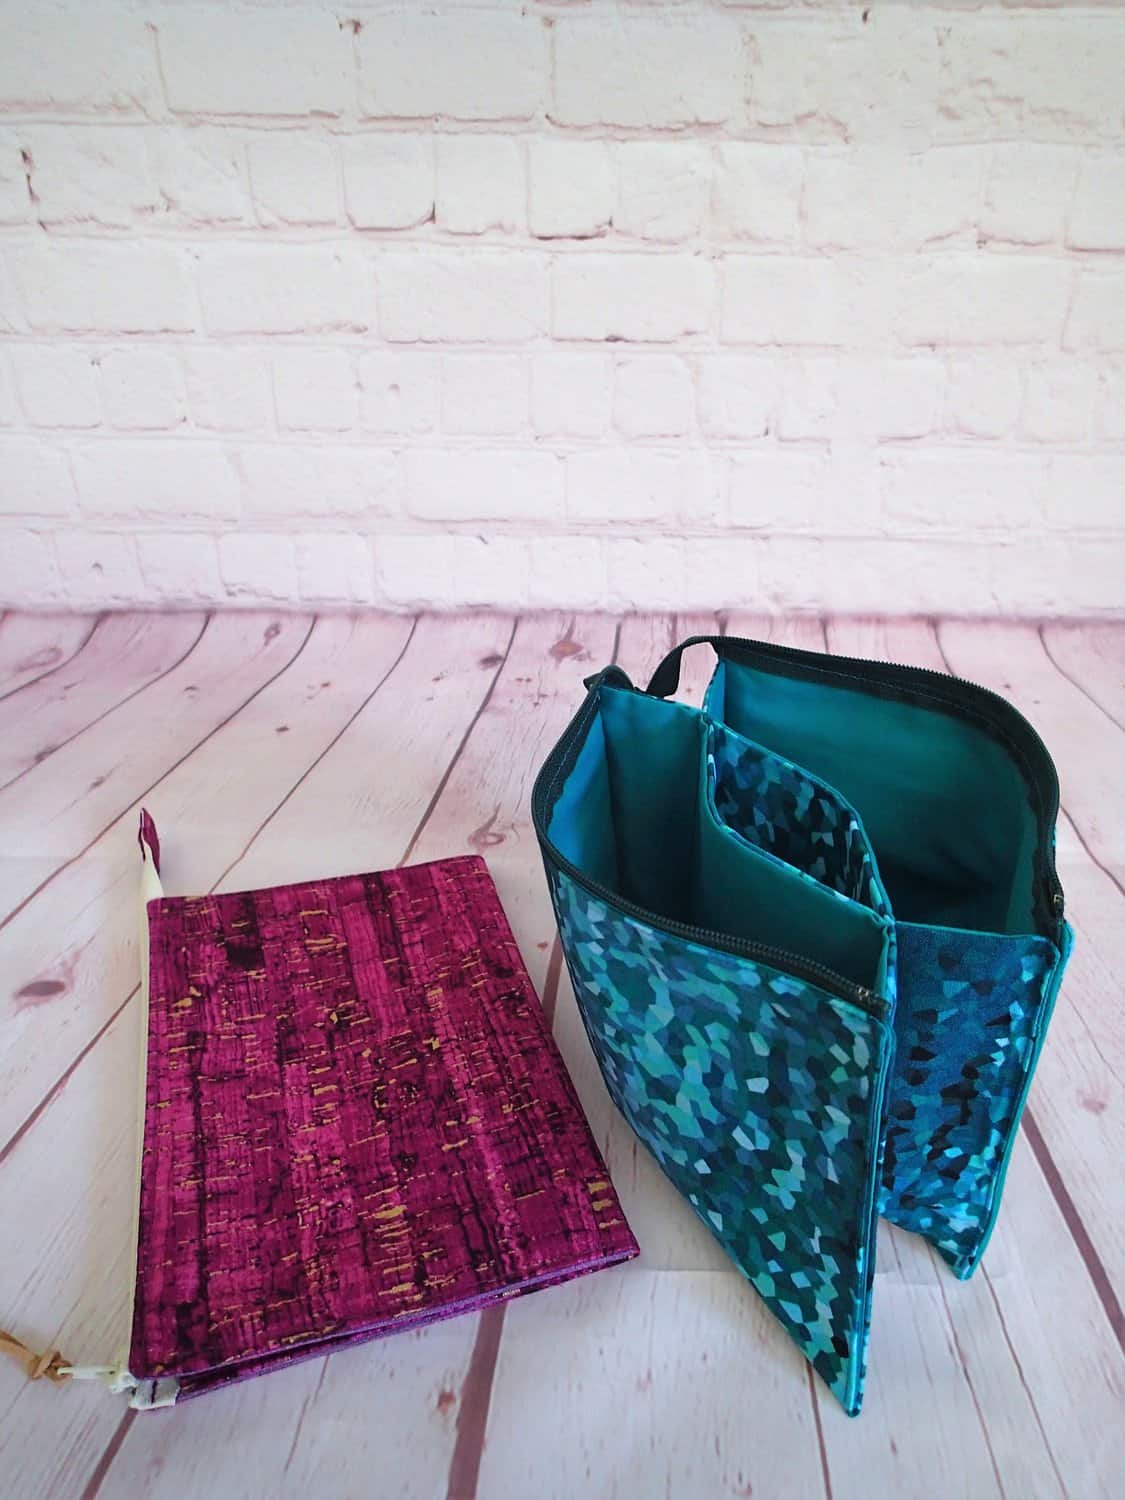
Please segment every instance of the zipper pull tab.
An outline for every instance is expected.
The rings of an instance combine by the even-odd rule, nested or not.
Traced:
[[[9,1332],[0,1329],[0,1351],[9,1354],[23,1363],[29,1380],[47,1379],[54,1383],[65,1383],[72,1375],[72,1367],[68,1366],[58,1350],[37,1353]]]

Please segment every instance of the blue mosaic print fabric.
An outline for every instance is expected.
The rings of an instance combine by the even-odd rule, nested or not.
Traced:
[[[897,1047],[888,1113],[882,1211],[889,1220],[928,1237],[961,1279],[969,1277],[981,1258],[997,1213],[1006,1165],[1069,950],[1069,932],[1063,952],[1040,936],[1011,937],[902,923],[898,925],[899,1001],[895,1019]]]
[[[821,711],[823,657],[773,678],[749,641],[753,670],[721,653],[702,711],[663,699],[677,684],[664,663],[645,694],[615,667],[590,680],[588,698],[538,778],[532,802],[563,948],[584,1024],[610,1095],[631,1126],[850,1415],[862,1405],[878,1214],[927,1238],[962,1279],[977,1267],[995,1223],[1008,1161],[1072,942],[1052,861],[1057,780],[1045,748],[1008,705],[964,683],[952,707],[930,677],[876,681],[878,663],[846,663],[832,710]]]
[[[818,988],[760,964],[692,943],[613,910],[547,862],[562,943],[584,1023],[611,1097],[669,1178],[724,1247],[849,1413],[858,1412],[862,1396],[874,1261],[876,1198],[883,1098],[894,1042],[887,1024]]]
[[[711,728],[712,776],[716,808],[720,816],[750,842],[839,893],[868,906],[881,915],[889,916],[889,906],[878,879],[868,843],[855,813],[832,790],[786,760],[758,746],[719,723]]]

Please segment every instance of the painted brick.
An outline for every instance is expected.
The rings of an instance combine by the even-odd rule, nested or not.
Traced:
[[[536,254],[469,254],[462,251],[406,254],[388,253],[379,258],[376,269],[381,330],[388,341],[402,343],[472,341],[489,343],[524,342],[544,332],[547,324],[547,281],[545,264]]]
[[[881,459],[881,486],[889,529],[919,532],[1020,528],[1031,526],[1042,515],[1044,482],[1043,465],[1036,456],[1020,454],[967,453],[951,450],[899,454]]]
[[[528,542],[518,537],[446,534],[381,535],[374,541],[378,598],[390,604],[420,608],[435,597],[435,585],[440,581],[451,582],[458,604],[518,610],[528,603]]]
[[[1061,130],[1073,136],[1110,134],[1121,99],[1120,59],[1125,49],[1125,19],[1119,15],[1047,16],[1020,19],[985,13],[966,24],[951,26],[940,42],[942,82],[939,93],[940,121],[961,132],[992,132],[997,136],[1057,136]]]
[[[1077,276],[1062,345],[1069,350],[1125,350],[1125,270],[1115,269],[1108,270],[1082,269]]]
[[[320,244],[254,245],[240,244],[202,251],[199,260],[199,288],[204,321],[212,333],[312,333],[367,328],[370,318],[366,267],[352,249]]]
[[[249,144],[247,153],[252,194],[260,221],[267,225],[325,225],[337,223],[339,216],[338,170],[334,144],[327,138],[285,130],[274,134],[263,134]]]
[[[58,532],[55,541],[55,552],[65,598],[70,608],[122,607],[132,604],[143,594],[144,580],[138,563],[135,539],[130,533],[68,530]]]
[[[851,496],[847,505],[832,505],[833,473],[825,454],[772,449],[740,454],[728,460],[727,483],[729,521],[736,527],[755,529],[771,528],[783,531],[800,530],[849,529],[856,519]]]
[[[904,345],[959,345],[1057,343],[1062,330],[1070,291],[1070,271],[1064,264],[1040,259],[995,256],[942,258],[903,267],[894,330]]]
[[[659,142],[637,142],[617,147],[618,201],[613,220],[615,229],[624,234],[641,239],[671,242],[687,240],[699,234],[705,218],[711,185],[711,164],[709,151],[705,146]]]
[[[15,252],[12,257],[16,282],[29,325],[39,332],[159,333],[193,330],[196,320],[192,292],[184,258],[176,247],[160,244],[129,244],[113,242],[66,245],[41,243],[34,248]]]
[[[98,397],[96,357],[85,350],[68,345],[45,344],[17,345],[12,348],[15,383],[25,413],[30,424],[36,427],[68,427],[87,428],[97,426],[100,420],[100,406]]]
[[[686,550],[680,537],[626,537],[614,536],[606,542],[609,603],[611,608],[629,611],[663,608],[658,601],[670,599],[684,600],[687,588]]]
[[[360,422],[365,431],[398,435],[426,433],[438,428],[440,408],[440,362],[438,356],[407,351],[370,351],[359,359],[360,401]]]
[[[219,561],[222,580],[227,595],[233,599],[242,598],[253,601],[271,601],[283,603],[299,597],[299,586],[294,539],[291,535],[280,534],[237,532],[224,534],[219,541]]]
[[[245,446],[240,453],[244,514],[263,523],[290,522],[293,518],[323,523],[338,519],[353,525],[357,520],[389,516],[398,512],[400,499],[399,470],[395,455],[384,450],[340,445],[321,447],[274,444]]]
[[[458,434],[502,435],[516,433],[526,425],[528,413],[528,380],[525,362],[514,356],[475,356],[463,354],[444,358],[442,364],[442,425],[445,431]]]
[[[694,384],[692,371],[684,359],[675,356],[654,354],[623,358],[617,366],[614,396],[614,422],[619,432],[629,437],[678,436],[690,431],[694,424]]]
[[[821,249],[910,250],[940,244],[973,244],[988,158],[984,149],[973,147],[939,147],[913,152],[897,147],[865,146],[841,152],[811,151],[805,169],[803,210],[807,243]]]
[[[743,54],[738,30],[732,19],[705,13],[692,19],[631,17],[560,17],[555,24],[555,85],[550,117],[560,124],[675,127],[722,123],[738,116],[741,106]]]
[[[562,471],[556,455],[542,450],[510,448],[491,450],[474,449],[416,450],[405,453],[403,460],[408,513],[421,518],[447,520],[518,520],[535,522],[550,521],[561,517],[563,506]]]
[[[891,7],[872,8],[866,25],[857,12],[811,27],[785,21],[753,26],[750,50],[749,113],[752,126],[797,133],[804,139],[822,142],[880,140],[890,135],[925,144],[936,131],[939,55],[936,28],[913,26]],[[874,78],[881,80],[878,88],[871,88]]]
[[[300,596],[303,601],[314,604],[370,604],[374,597],[374,572],[370,546],[366,537],[348,533],[299,533],[295,539],[296,563]]]
[[[706,330],[711,323],[714,294],[712,267],[701,258],[681,254],[605,255],[600,253],[562,258],[554,266],[552,332],[558,338],[666,342]]]
[[[865,342],[879,335],[879,317],[875,299],[881,288],[878,279],[863,265],[824,258],[754,257],[730,256],[724,264],[720,319],[721,336],[726,342],[764,345],[831,346]]]
[[[1120,101],[1119,59],[1125,40],[1120,17],[1024,17],[1017,23],[1007,16],[959,14],[954,25],[919,24],[912,7],[871,7],[865,24],[858,9],[815,26],[785,22],[756,25],[752,33],[749,101],[751,125],[795,132],[812,141],[881,141],[891,136],[921,147],[935,141],[999,140],[1067,131],[1072,134],[1110,134]]]
[[[1120,455],[1096,456],[1081,454],[1056,454],[1049,462],[1046,478],[1046,512],[1049,523],[1069,533],[1075,530],[1094,530],[1119,538],[1125,527],[1125,466]]]
[[[231,458],[220,445],[207,441],[122,440],[93,441],[77,449],[72,457],[82,512],[91,519],[160,521],[181,524],[185,520],[224,520],[238,517],[240,496],[238,476]]]
[[[29,5],[10,0],[0,11],[0,33],[5,39],[0,51],[0,107],[14,109],[53,109],[73,111],[147,111],[158,106],[161,95],[154,48],[143,14],[116,7]]]
[[[902,440],[928,437],[941,429],[946,388],[946,373],[943,361],[933,358],[885,359],[852,357],[799,359],[786,368],[778,424],[779,435],[784,439],[831,439],[836,442]]]
[[[760,609],[762,600],[761,563],[766,544],[760,536],[727,532],[721,537],[687,537],[681,543],[684,575],[680,597],[685,610],[744,609]]]
[[[719,474],[711,455],[701,452],[667,452],[637,448],[609,448],[571,454],[566,460],[567,510],[571,519],[586,522],[637,522],[673,524],[685,518],[703,524],[718,518]]]
[[[49,446],[47,442],[16,435],[0,435],[0,516],[64,516],[72,510],[75,488],[67,455],[62,450]]]
[[[239,116],[304,116],[316,113],[338,114],[350,104],[352,95],[350,34],[345,35],[332,12],[307,9],[272,8],[261,12],[210,5],[206,10],[176,9],[162,13],[157,26],[159,52],[169,105],[173,111]]]
[[[25,529],[6,528],[0,534],[0,606],[27,604],[29,580],[37,602],[40,606],[66,603],[52,539],[48,536]]]
[[[435,176],[432,143],[428,137],[406,134],[366,133],[345,140],[342,151],[345,196],[350,223],[362,229],[400,229],[422,224],[433,216],[435,201]]]
[[[1095,370],[1093,366],[1076,361],[1051,361],[1027,367],[1024,376],[1024,397],[1019,426],[1021,434],[1034,441],[1061,444],[1085,441],[1090,433],[1096,394]]]
[[[104,417],[109,425],[123,429],[170,429],[182,423],[186,416],[186,399],[180,365],[174,354],[167,350],[147,348],[114,349],[100,358],[98,371]]]
[[[205,532],[161,531],[137,534],[136,553],[144,585],[164,602],[174,605],[208,604],[222,601],[224,592],[219,569],[217,538]]]
[[[1079,165],[1079,151],[1073,147],[1021,141],[996,147],[993,153],[980,216],[981,235],[989,240],[1025,245],[1045,245],[1062,241],[1068,206],[1073,197]]]
[[[35,217],[40,224],[92,224],[126,228],[156,211],[158,204],[157,189],[150,170],[144,131],[132,126],[82,126],[39,125],[19,132],[30,191],[35,195]]]
[[[491,230],[512,233],[525,227],[527,199],[521,143],[505,137],[469,134],[462,136],[439,136],[437,140],[437,177],[436,222],[439,228],[458,234],[482,234]]]
[[[607,594],[605,542],[601,537],[577,536],[536,536],[528,540],[529,565],[528,595],[537,607],[572,609],[604,609]]]
[[[541,238],[589,238],[603,235],[613,219],[616,199],[615,175],[609,149],[603,141],[547,138],[532,141],[529,147],[529,227],[532,235]]]
[[[1096,410],[1096,428],[1099,439],[1115,442],[1125,441],[1125,360],[1108,363],[1099,373],[1097,385]]]
[[[1011,358],[998,358],[988,355],[957,355],[950,362],[947,395],[947,419],[956,433],[979,438],[1004,438],[1014,430],[1022,398],[1022,367]]]
[[[1125,163],[1120,82],[1125,20],[1119,5],[938,0],[928,7],[843,5],[837,0],[678,0],[386,3],[349,14],[298,4],[73,5],[0,3],[0,482],[0,601],[42,607],[237,604],[553,607],[1092,613],[1120,611],[1125,375]],[[218,541],[241,523],[257,529],[228,544],[224,582]]]
[[[794,244],[800,235],[800,212],[805,170],[804,156],[799,148],[787,145],[737,142],[718,146],[714,190],[714,215],[717,232],[725,237],[777,244]]]
[[[284,430],[349,431],[357,425],[360,389],[356,361],[350,352],[338,349],[310,349],[291,347],[277,353],[273,361],[275,400],[279,427]]]
[[[201,346],[184,349],[183,362],[190,414],[195,426],[218,431],[255,433],[273,427],[274,407],[272,377],[269,354],[258,349]]]
[[[240,135],[222,128],[194,126],[188,129],[175,127],[148,133],[149,156],[159,201],[152,222],[161,226],[202,226],[211,231],[225,225],[244,226],[254,221],[245,150]]]
[[[537,434],[547,436],[593,436],[603,433],[608,426],[611,402],[610,393],[611,361],[602,354],[554,352],[535,356],[531,365],[531,409],[533,426]]]
[[[545,98],[548,69],[547,32],[540,17],[520,9],[501,14],[477,13],[460,9],[454,28],[449,17],[413,11],[367,18],[358,39],[360,109],[367,116],[417,119],[439,117],[461,120],[524,120],[535,114]]]
[[[1088,157],[1083,161],[1067,234],[1067,243],[1076,249],[1110,251],[1125,250],[1125,156],[1119,154]]]
[[[716,355],[709,354],[700,357],[698,397],[700,426],[709,437],[751,440],[767,436],[776,422],[776,411],[784,367],[783,362],[766,356]]]
[[[0,224],[24,224],[31,218],[32,203],[27,180],[27,167],[22,155],[23,148],[21,144],[23,133],[16,130],[0,130]]]
[[[15,381],[6,351],[0,350],[0,426],[18,426],[22,419],[22,413],[17,399]]]

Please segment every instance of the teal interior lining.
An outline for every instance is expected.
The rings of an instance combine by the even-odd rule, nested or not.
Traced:
[[[785,949],[823,964],[853,982],[875,988],[883,971],[887,925],[872,912],[746,841],[718,817],[711,794],[707,752],[710,724],[693,709],[603,684],[582,744],[551,812],[548,833],[560,853],[589,877],[638,906],[664,918]]]
[[[1034,933],[1033,860],[1039,837],[1037,816],[1019,763],[999,739],[962,716],[901,697],[886,697],[822,674],[811,680],[730,660],[720,663],[707,696],[708,712],[740,733],[797,762],[834,787],[857,809],[872,845],[895,915],[900,920],[1002,933]]]

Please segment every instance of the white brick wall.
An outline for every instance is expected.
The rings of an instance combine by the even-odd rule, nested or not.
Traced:
[[[700,607],[1107,614],[1125,605],[1125,6],[1060,0],[445,0],[321,0],[0,0],[0,602],[35,607],[286,603],[321,606]]]

